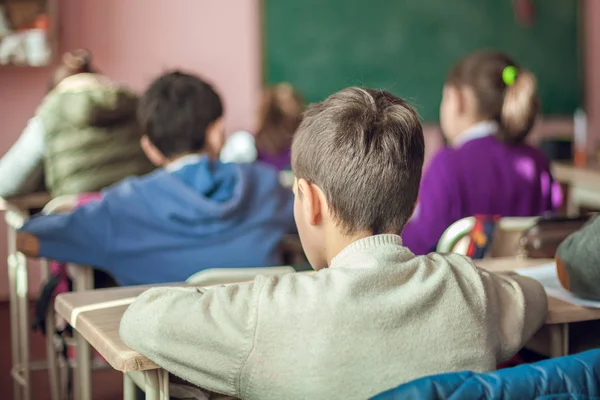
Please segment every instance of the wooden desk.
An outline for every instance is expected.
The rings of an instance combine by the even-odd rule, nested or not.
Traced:
[[[556,162],[552,164],[552,173],[555,180],[561,183],[569,186],[568,195],[564,200],[567,201],[567,212],[569,216],[576,216],[579,212],[579,208],[583,206],[588,206],[600,209],[600,170],[589,169],[585,168],[578,168],[568,164]]]
[[[13,380],[13,396],[15,400],[30,400],[30,371],[45,368],[45,363],[35,362],[30,362],[30,342],[29,338],[30,326],[28,315],[29,311],[28,286],[28,267],[26,258],[16,250],[16,233],[29,218],[29,210],[42,208],[52,198],[46,193],[37,193],[29,195],[4,199],[0,198],[0,210],[5,212],[5,219],[7,226],[8,279],[9,293],[10,319],[12,361],[11,376]]]
[[[551,297],[548,297],[548,312],[544,326],[534,336],[526,346],[531,349],[553,357],[559,357],[569,354],[569,324],[588,321],[600,320],[600,309],[586,308]],[[482,268],[496,273],[509,272],[518,269],[536,266],[554,261],[550,259],[541,259],[519,260],[512,258],[498,258],[496,259],[478,260],[475,264]]]
[[[87,292],[72,292],[59,295],[55,301],[55,311],[62,317],[101,354],[114,369],[124,373],[124,399],[133,399],[135,391],[133,380],[138,384],[146,386],[146,399],[161,400],[169,400],[169,382],[168,373],[160,368],[146,357],[132,350],[123,343],[119,335],[119,325],[123,314],[135,297],[147,290],[150,286],[137,286],[96,290]],[[91,374],[90,369],[82,370],[81,374]],[[84,377],[86,381],[91,381],[91,377]]]

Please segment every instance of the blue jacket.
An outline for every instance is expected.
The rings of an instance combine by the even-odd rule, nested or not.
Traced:
[[[276,170],[261,164],[226,164],[210,161],[205,157],[189,156],[165,168],[140,178],[130,178],[104,191],[102,200],[87,204],[69,214],[44,216],[32,219],[21,229],[37,236],[40,241],[40,257],[56,260],[94,266],[111,274],[120,285],[152,284],[182,281],[200,270],[208,268],[257,267],[281,265],[281,257],[278,247],[283,236],[294,231],[292,192],[280,186]]]
[[[490,373],[479,374],[467,371],[463,372],[442,374],[418,379],[376,396],[372,400],[385,400],[408,399],[431,400],[445,399],[454,400],[487,399],[521,399],[526,400],[543,398],[549,400],[583,400],[600,399],[600,350],[593,350],[581,354],[546,360],[533,364],[509,368]]]

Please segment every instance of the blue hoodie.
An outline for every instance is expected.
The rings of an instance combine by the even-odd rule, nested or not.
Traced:
[[[280,186],[276,170],[261,164],[227,164],[209,161],[208,157],[187,156],[171,165],[140,178],[130,178],[104,191],[102,200],[89,203],[68,214],[35,217],[21,229],[35,235],[40,241],[40,257],[61,261],[94,266],[111,274],[120,285],[152,284],[183,281],[194,273],[207,268],[254,267],[281,265],[281,257],[278,248],[283,236],[294,231],[292,192]]]

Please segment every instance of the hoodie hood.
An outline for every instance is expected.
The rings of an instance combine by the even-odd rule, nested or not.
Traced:
[[[102,75],[87,73],[81,73],[67,78],[60,82],[53,91],[47,97],[60,99],[59,103],[61,115],[69,122],[74,125],[78,125],[102,127],[108,127],[130,123],[136,120],[136,111],[138,100],[136,95]]]
[[[141,179],[132,179],[127,183],[136,187],[130,189],[139,194],[141,204],[154,216],[157,225],[173,233],[188,235],[203,235],[216,233],[239,225],[241,221],[250,221],[253,217],[248,211],[248,205],[269,201],[265,196],[277,189],[278,182],[276,172],[273,177],[259,183],[254,168],[245,168],[243,164],[223,163],[211,160],[206,156],[191,155],[182,158],[171,164]],[[252,185],[260,186],[254,190],[249,190]],[[139,219],[147,219],[144,215],[139,215]]]

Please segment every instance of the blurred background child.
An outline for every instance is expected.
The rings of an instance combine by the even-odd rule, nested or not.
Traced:
[[[211,85],[194,75],[176,71],[163,74],[151,84],[141,99],[138,114],[143,133],[142,147],[150,159],[159,169],[140,178],[130,178],[103,191],[101,199],[82,206],[68,214],[40,216],[27,221],[18,235],[17,246],[26,256],[41,257],[84,265],[92,265],[114,277],[119,285],[148,284],[183,281],[198,271],[209,268],[236,268],[279,266],[283,261],[281,245],[285,236],[295,231],[293,216],[293,193],[279,184],[277,171],[260,163],[248,164],[221,163],[217,160],[224,141],[224,111],[220,96]]]
[[[280,83],[264,89],[258,113],[259,127],[255,136],[247,132],[237,132],[231,136],[222,152],[222,160],[233,162],[251,162],[257,159],[280,170],[290,170],[291,146],[294,133],[299,126],[305,106],[304,100],[299,92],[289,83]]]
[[[0,161],[0,198],[26,194],[43,189],[45,175],[45,188],[54,196],[98,191],[131,175],[140,175],[150,171],[153,167],[144,154],[139,143],[141,135],[136,119],[137,95],[106,77],[97,73],[91,62],[91,54],[85,50],[76,50],[64,54],[61,63],[50,77],[48,93],[18,140]]]
[[[505,53],[492,51],[480,51],[468,55],[452,68],[446,80],[440,111],[440,120],[443,133],[449,144],[435,155],[422,179],[418,203],[412,218],[403,233],[404,244],[417,254],[423,254],[434,250],[439,239],[446,228],[454,222],[462,218],[475,215],[525,216],[536,216],[558,209],[562,200],[560,186],[552,178],[548,162],[542,152],[526,144],[525,139],[533,127],[540,108],[535,77],[526,69],[521,67]]]

